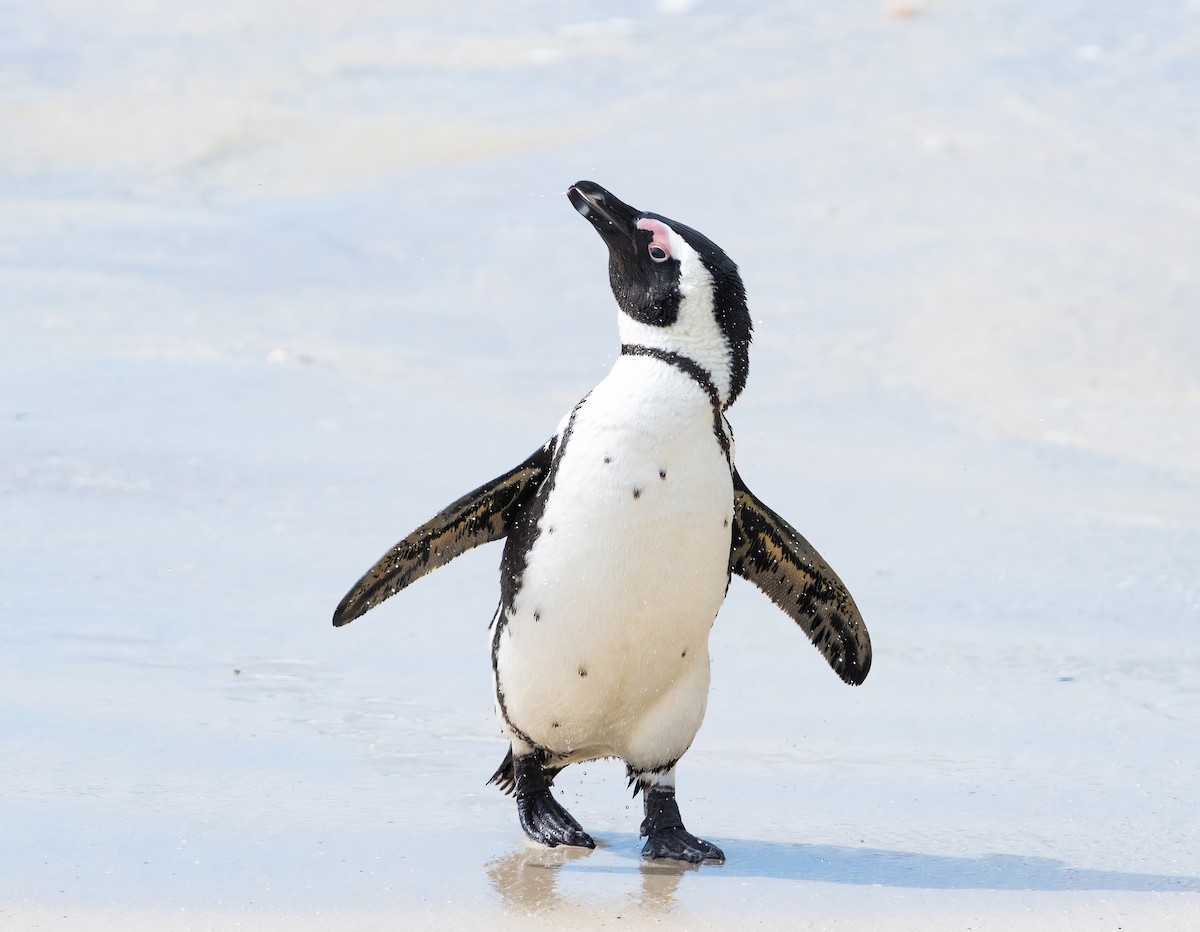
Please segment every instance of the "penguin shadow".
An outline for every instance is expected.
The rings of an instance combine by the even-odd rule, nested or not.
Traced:
[[[526,848],[491,861],[486,868],[491,883],[509,907],[529,912],[567,909],[584,905],[560,891],[560,882],[569,877],[573,894],[588,877],[639,877],[636,887],[623,891],[645,912],[664,913],[674,910],[681,882],[700,883],[705,875],[728,877],[794,880],[849,885],[951,890],[1200,892],[1200,877],[1077,868],[1055,858],[997,853],[973,858],[874,848],[777,842],[746,839],[710,838],[726,852],[726,864],[698,866],[668,862],[647,862],[640,859],[641,838],[629,833],[613,833],[597,841],[599,850]]]

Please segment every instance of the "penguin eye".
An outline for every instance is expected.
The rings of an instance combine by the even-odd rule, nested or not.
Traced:
[[[648,217],[642,217],[636,221],[636,228],[649,234],[649,240],[646,244],[648,253],[652,261],[656,263],[663,263],[671,257],[670,240],[670,229],[664,222]]]

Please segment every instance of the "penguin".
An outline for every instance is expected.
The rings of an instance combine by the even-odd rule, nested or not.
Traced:
[[[796,622],[844,683],[859,685],[869,673],[873,654],[867,628],[846,586],[806,539],[751,492],[735,467],[733,433],[725,414],[746,385],[752,324],[738,268],[722,249],[695,229],[655,213],[636,210],[593,182],[579,181],[566,192],[571,204],[594,228],[608,248],[610,285],[618,306],[620,354],[608,375],[565,416],[548,442],[516,467],[460,498],[395,545],[351,588],[336,609],[332,624],[341,627],[469,549],[502,538],[500,601],[490,627],[495,707],[509,750],[489,782],[515,797],[520,825],[530,839],[547,846],[595,847],[594,840],[550,792],[554,777],[569,764],[614,756],[624,762],[633,792],[644,797],[643,858],[721,863],[723,851],[685,829],[675,792],[676,767],[696,735],[705,714],[710,677],[709,634],[734,574],[750,581]]]

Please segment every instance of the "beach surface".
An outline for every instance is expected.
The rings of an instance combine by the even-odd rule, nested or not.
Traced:
[[[1200,10],[1196,2],[588,2],[548,4],[319,2],[79,3],[67,0],[0,10],[0,808],[0,927],[17,929],[750,928],[865,930],[1180,930],[1200,928]],[[456,497],[524,460],[611,366],[619,350],[603,245],[563,195],[580,178],[705,232],[740,264],[756,326],[748,388],[730,412],[741,476],[820,550],[851,589],[872,633],[875,666],[863,687],[843,686],[793,623],[738,578],[712,633],[712,685],[706,721],[678,773],[687,827],[724,848],[728,863],[698,869],[640,861],[640,811],[617,761],[571,767],[558,778],[557,795],[599,842],[595,852],[538,849],[523,840],[512,801],[484,783],[506,752],[492,709],[488,627],[498,595],[498,545],[470,552],[342,630],[329,625],[340,596],[388,547]]]

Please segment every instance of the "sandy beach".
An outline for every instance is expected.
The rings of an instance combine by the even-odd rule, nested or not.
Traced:
[[[694,1],[541,4],[309,2],[83,4],[67,1],[0,12],[0,625],[0,927],[26,930],[724,928],[871,930],[1184,930],[1200,927],[1200,302],[1200,4]],[[619,350],[604,248],[563,195],[580,178],[706,232],[740,265],[756,327],[747,390],[730,412],[741,476],[823,552],[853,593],[871,630],[876,660],[863,687],[845,687],[791,622],[738,578],[714,627],[708,717],[678,773],[687,826],[725,849],[727,864],[694,869],[640,860],[640,807],[614,761],[570,767],[557,794],[599,843],[592,853],[527,845],[511,800],[484,784],[506,751],[492,708],[488,624],[497,602],[499,546],[472,551],[343,630],[329,625],[337,600],[386,548],[453,499],[522,461],[613,364]]]

